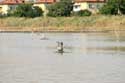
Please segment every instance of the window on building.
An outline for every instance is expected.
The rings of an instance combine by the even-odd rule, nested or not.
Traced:
[[[97,9],[100,9],[103,5],[104,4],[97,4]]]
[[[10,6],[10,10],[15,10],[16,8],[16,6]]]
[[[89,4],[89,8],[91,9],[95,9],[95,5],[93,4]]]
[[[80,8],[80,5],[75,5],[74,8],[76,9]]]
[[[11,6],[10,9],[11,10],[14,8]]]

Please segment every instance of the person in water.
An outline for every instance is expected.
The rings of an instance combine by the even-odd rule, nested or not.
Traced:
[[[63,42],[58,42],[57,50],[59,53],[63,53],[64,52],[63,49]]]

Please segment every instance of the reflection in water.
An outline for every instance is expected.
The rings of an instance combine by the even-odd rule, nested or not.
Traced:
[[[0,83],[125,83],[124,76],[125,78],[125,65],[124,67],[125,61],[125,38],[123,34],[119,36],[118,43],[115,35],[111,33],[85,33],[87,34],[81,33],[46,33],[46,37],[49,39],[41,40],[40,41],[41,36],[40,34],[38,35],[34,33],[33,34],[29,33],[0,33]],[[57,45],[56,41],[62,41],[64,44],[64,52],[63,54],[57,53]]]

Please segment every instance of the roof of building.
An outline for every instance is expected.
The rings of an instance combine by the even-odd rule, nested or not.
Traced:
[[[105,2],[107,0],[73,0],[76,2]]]
[[[13,5],[20,4],[25,2],[25,0],[2,0],[1,2],[0,0],[0,4],[3,5],[8,4],[9,5]],[[39,3],[37,4],[42,3],[53,3],[57,1],[55,0],[35,0],[34,4],[35,3]]]
[[[56,2],[56,0],[36,0],[35,3],[52,3]]]
[[[0,3],[2,5],[8,4],[9,5],[14,5],[24,3],[24,0],[2,0]]]
[[[20,4],[25,2],[25,0],[0,0],[0,4],[3,5],[5,4],[12,5]],[[105,2],[107,0],[74,0],[74,2],[94,2],[92,3],[97,2]],[[44,3],[53,3],[57,1],[55,0],[35,0],[35,3],[39,3],[37,4]]]

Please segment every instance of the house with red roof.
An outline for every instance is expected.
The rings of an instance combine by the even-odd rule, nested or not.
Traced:
[[[7,14],[9,10],[13,10],[17,8],[16,7],[20,4],[30,2],[34,4],[33,6],[37,6],[41,8],[44,12],[45,14],[47,12],[47,8],[45,7],[49,4],[53,4],[52,3],[56,2],[56,0],[4,0],[0,1],[0,14]]]
[[[98,12],[100,7],[102,7],[105,2],[106,4],[106,0],[74,0],[74,4],[73,9],[74,12],[77,12],[81,10],[88,10],[92,12],[93,13],[97,13]]]
[[[0,14],[7,14],[9,10],[13,10],[17,8],[16,7],[20,4],[24,3],[24,1],[22,0],[4,0],[0,1]]]
[[[28,2],[28,1],[33,3],[33,6],[37,6],[41,8],[44,12],[44,14],[45,16],[48,11],[47,9],[47,5],[55,3],[57,1],[61,1],[59,0],[3,0],[1,1],[0,2],[0,14],[7,14],[9,10],[13,10],[17,8],[16,7],[20,4]],[[89,10],[93,13],[97,13],[99,9],[106,1],[107,0],[73,0],[74,3],[73,10],[75,12],[82,10]]]

